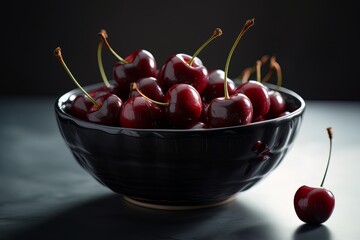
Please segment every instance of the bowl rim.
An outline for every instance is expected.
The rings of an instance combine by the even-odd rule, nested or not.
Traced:
[[[70,101],[71,96],[74,96],[82,91],[78,87],[69,91],[56,98],[55,103],[55,112],[57,116],[66,119],[71,120],[80,126],[90,129],[104,131],[111,133],[116,133],[120,131],[148,132],[169,133],[182,133],[186,132],[191,133],[191,132],[198,133],[205,133],[228,130],[257,127],[264,125],[276,125],[283,121],[288,121],[294,118],[294,117],[301,116],[305,110],[306,105],[304,99],[298,94],[292,90],[269,83],[263,83],[269,88],[291,96],[300,102],[300,106],[296,109],[288,114],[283,116],[258,122],[254,122],[246,125],[240,125],[225,127],[216,128],[198,129],[181,129],[159,128],[151,129],[133,128],[129,128],[118,126],[111,126],[94,123],[83,120],[75,117],[65,111],[66,103]],[[82,87],[87,91],[93,90],[103,86],[103,83],[95,83]]]

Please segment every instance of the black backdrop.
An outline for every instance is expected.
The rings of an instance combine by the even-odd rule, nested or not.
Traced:
[[[159,66],[170,55],[181,52],[192,54],[209,36],[216,27],[223,28],[223,35],[210,44],[199,56],[208,68],[224,68],[227,55],[237,35],[246,19],[255,17],[255,24],[244,36],[234,53],[229,70],[229,77],[237,77],[245,67],[254,64],[257,59],[265,54],[275,55],[283,69],[284,79],[283,86],[296,91],[306,99],[360,100],[360,94],[354,85],[358,82],[359,54],[359,37],[360,9],[357,1],[238,1],[143,1],[70,1],[66,2],[50,0],[46,1],[12,1],[7,8],[3,8],[10,16],[3,19],[3,74],[1,95],[23,95],[56,96],[75,87],[55,58],[53,51],[57,46],[61,46],[65,61],[81,84],[85,85],[101,81],[96,58],[98,38],[97,34],[102,27],[109,33],[109,41],[118,54],[124,57],[134,50],[142,48],[151,51],[156,58]],[[103,56],[106,72],[110,79],[112,74],[112,68],[115,58],[105,49]]]

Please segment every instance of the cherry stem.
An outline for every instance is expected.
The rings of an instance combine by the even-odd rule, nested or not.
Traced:
[[[279,64],[276,60],[276,57],[272,56],[270,59],[270,69],[262,80],[262,82],[268,82],[268,81],[272,75],[274,71],[276,71],[277,77],[277,86],[278,88],[282,86],[282,73],[281,68]]]
[[[332,149],[332,145],[333,131],[331,127],[329,127],[326,129],[329,137],[330,145],[328,159],[326,168],[324,176],[320,185],[320,187],[323,187],[324,182],[328,171],[331,155]]]
[[[188,66],[192,66],[193,62],[198,55],[203,49],[204,48],[213,40],[221,35],[222,35],[222,30],[220,28],[216,28],[213,33],[211,37],[204,43],[200,46],[194,54],[188,64],[190,65]]]
[[[252,19],[247,20],[243,28],[239,34],[232,47],[228,55],[228,56],[225,67],[224,85],[224,93],[225,99],[229,99],[229,94],[227,85],[227,81],[228,71],[230,60],[232,56],[235,49],[243,35],[250,27],[254,25],[254,20],[255,20],[254,18]]]
[[[259,60],[256,61],[256,66],[257,80],[259,82],[261,82],[261,68],[262,62]]]
[[[274,69],[270,68],[268,72],[267,72],[265,76],[261,81],[265,83],[268,82],[268,81],[272,75],[274,71]]]
[[[128,62],[118,55],[112,48],[107,40],[108,36],[105,30],[101,30],[99,33],[99,34],[107,46],[110,51],[121,63],[125,64],[130,63]]]
[[[140,91],[140,90],[135,82],[132,82],[130,85],[130,89],[132,90],[136,90],[141,96],[150,101],[156,104],[163,106],[167,106],[170,104],[167,104],[169,103],[159,102],[148,97]]]
[[[253,73],[253,69],[255,68],[252,67],[248,67],[244,69],[241,75],[242,76],[241,78],[241,82],[243,83],[247,83],[245,82],[249,81],[249,79],[252,73]]]
[[[75,78],[67,66],[63,59],[61,52],[61,48],[60,47],[56,47],[58,48],[55,48],[54,53],[57,58],[68,74],[73,81],[77,86],[91,101],[95,106],[99,108],[100,107],[99,103],[97,103],[95,99],[90,96],[81,86],[76,80]]]
[[[241,74],[237,77],[237,79],[241,79],[241,82],[244,83],[248,81],[252,73],[253,74],[256,70],[256,66],[251,66],[253,67],[248,67],[243,70]],[[262,62],[261,63],[261,67],[263,65],[269,60],[270,56],[268,55],[263,55],[258,61]]]
[[[278,62],[277,62],[275,57],[271,57],[270,62],[271,68],[275,69],[275,70],[277,74],[277,86],[280,87],[282,86],[282,73],[281,68]]]
[[[103,81],[106,86],[106,87],[110,88],[111,85],[110,84],[106,76],[104,69],[101,55],[102,53],[102,49],[104,41],[104,39],[105,38],[101,37],[99,42],[97,52],[97,56],[98,64],[101,76]],[[105,30],[103,28],[99,33],[100,36],[107,36],[107,34]]]

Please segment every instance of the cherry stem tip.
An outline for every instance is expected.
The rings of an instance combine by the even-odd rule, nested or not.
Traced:
[[[222,35],[222,30],[220,28],[216,28],[213,33],[211,37],[204,42],[197,50],[193,55],[191,59],[188,64],[190,66],[192,66],[193,62],[195,59],[204,48],[213,40],[218,37]]]
[[[327,130],[326,128],[330,142],[330,145],[328,159],[326,168],[322,181],[320,185],[320,187],[323,187],[324,183],[328,170],[331,157],[332,148],[332,144],[333,132],[332,127],[328,127]]]

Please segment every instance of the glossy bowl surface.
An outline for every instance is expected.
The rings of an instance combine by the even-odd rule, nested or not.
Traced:
[[[293,144],[300,127],[305,109],[305,102],[298,94],[285,88],[278,89],[285,97],[290,114],[274,119],[247,125],[222,128],[188,130],[168,129],[133,129],[100,125],[77,119],[68,113],[68,107],[74,96],[81,92],[77,89],[73,90],[63,95],[56,100],[55,109],[59,129],[65,142],[80,165],[102,184],[115,192],[123,195],[132,202],[161,206],[207,206],[226,201],[239,192],[247,190],[271,173],[284,158]],[[84,88],[89,91],[99,88],[102,84],[93,84]],[[268,84],[271,89],[277,86]]]

